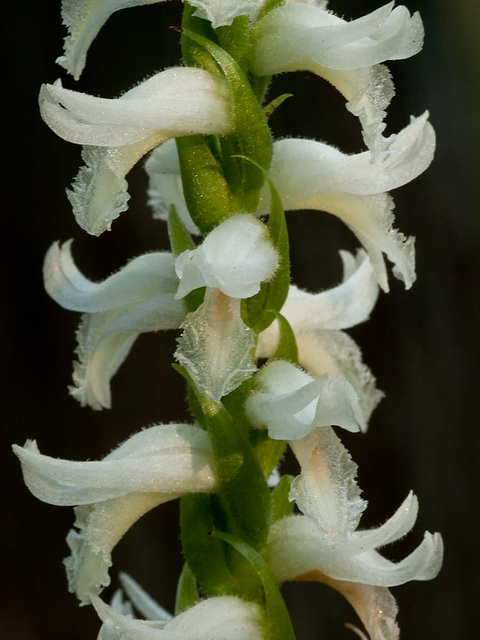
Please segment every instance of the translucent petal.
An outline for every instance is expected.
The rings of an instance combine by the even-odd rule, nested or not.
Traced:
[[[334,550],[346,542],[358,525],[360,517],[366,506],[366,502],[360,498],[361,493],[356,481],[357,466],[331,427],[322,429],[316,429],[305,438],[291,443],[292,449],[301,467],[301,472],[292,482],[289,499],[294,501],[303,513],[315,522],[326,545]]]
[[[275,439],[296,440],[304,437],[316,427],[323,427],[334,424],[351,431],[357,431],[362,427],[359,422],[362,418],[358,403],[358,397],[352,386],[344,379],[334,379],[327,374],[315,379],[287,361],[271,361],[256,374],[256,390],[247,398],[245,409],[250,420],[258,427],[267,427],[271,438]]]
[[[87,53],[92,42],[109,17],[115,12],[121,9],[136,6],[152,4],[162,0],[100,0],[62,0],[62,17],[64,25],[68,28],[69,35],[65,39],[64,55],[56,61],[77,79],[78,79],[84,67]]]
[[[200,246],[193,250],[183,252],[177,259],[175,266],[180,282],[177,294],[178,299],[183,297],[191,291],[202,286],[218,288],[226,295],[233,298],[246,298],[255,295],[260,289],[260,284],[270,279],[278,267],[279,261],[278,255],[272,244],[266,226],[250,214],[238,214],[225,220],[211,231]]]
[[[208,290],[203,304],[193,313],[188,314],[182,326],[183,330],[182,336],[178,340],[178,346],[175,356],[179,363],[186,368],[199,389],[218,401],[236,388],[257,370],[253,360],[253,354],[255,347],[255,336],[253,331],[245,325],[240,314],[240,300],[226,297],[218,290]]]

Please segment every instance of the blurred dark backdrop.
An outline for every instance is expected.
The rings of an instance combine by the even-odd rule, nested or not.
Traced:
[[[91,608],[80,609],[68,592],[61,559],[67,555],[65,536],[73,520],[72,511],[39,503],[26,490],[9,444],[36,438],[43,453],[78,460],[99,458],[132,432],[151,424],[186,419],[183,386],[170,369],[175,340],[174,334],[143,335],[113,382],[113,410],[100,412],[80,408],[68,394],[77,315],[57,307],[42,290],[41,267],[45,252],[53,240],[75,238],[73,255],[90,278],[103,278],[134,255],[167,246],[164,224],[152,220],[145,204],[146,179],[140,166],[130,173],[131,207],[101,239],[88,237],[75,224],[64,193],[80,164],[80,149],[59,139],[41,122],[36,105],[39,84],[62,77],[66,86],[111,98],[153,72],[178,62],[177,34],[165,27],[179,23],[181,3],[171,2],[121,11],[110,19],[91,49],[83,79],[76,85],[54,62],[62,47],[59,0],[2,3],[3,137],[4,141],[1,269],[2,411],[1,639],[12,640],[85,640],[95,638],[100,624]],[[418,544],[425,529],[443,532],[446,547],[444,568],[435,582],[410,584],[393,589],[400,606],[402,639],[478,638],[478,571],[480,567],[477,537],[480,521],[478,467],[480,463],[478,408],[480,229],[479,201],[480,129],[477,118],[480,107],[480,52],[477,37],[480,26],[480,4],[475,0],[408,0],[408,8],[421,11],[427,32],[424,51],[412,60],[390,64],[398,90],[388,117],[388,132],[394,132],[428,108],[438,136],[437,158],[426,174],[395,193],[398,228],[417,237],[418,281],[409,293],[396,281],[389,295],[382,295],[369,323],[351,330],[387,396],[375,413],[367,436],[343,437],[359,467],[359,481],[369,502],[366,525],[382,523],[413,487],[420,500],[420,515],[414,532],[389,552],[394,560]],[[305,73],[283,75],[275,83],[271,93],[295,93],[271,118],[275,134],[316,137],[352,152],[362,149],[357,121],[344,110],[342,99],[321,80]],[[180,565],[176,504],[155,510],[136,525],[114,551],[113,583],[118,569],[129,571],[165,606],[171,608]],[[334,217],[311,212],[289,214],[294,281],[313,290],[335,284],[341,275],[337,249],[355,247],[352,236]],[[354,637],[341,624],[356,618],[339,596],[321,585],[292,585],[286,588],[299,640]],[[331,0],[331,8],[344,17],[357,17],[383,4],[380,0]]]

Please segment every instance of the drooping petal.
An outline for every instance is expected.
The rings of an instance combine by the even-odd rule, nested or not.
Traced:
[[[41,501],[61,506],[72,506],[99,502],[137,492],[183,493],[195,486],[199,491],[210,490],[214,482],[211,448],[207,434],[199,429],[185,424],[172,424],[152,427],[135,434],[102,460],[81,462],[53,458],[40,453],[35,441],[27,441],[24,447],[14,446],[14,451],[21,461],[25,483],[31,492]]]
[[[346,22],[323,9],[301,3],[280,7],[269,13],[256,24],[257,43],[254,56],[256,72],[261,75],[269,75],[285,71],[308,70],[324,78],[339,90],[348,101],[347,108],[360,119],[366,144],[377,156],[381,156],[384,150],[383,132],[385,111],[394,93],[393,85],[388,70],[378,63],[386,60],[406,58],[418,52],[421,48],[423,40],[423,27],[418,13],[411,16],[404,6],[394,9],[391,3],[355,21]]]
[[[261,608],[253,603],[248,603],[234,596],[222,596],[205,599],[192,607],[176,616],[161,628],[156,628],[155,624],[148,621],[137,620],[117,613],[97,597],[92,597],[92,603],[103,623],[97,640],[121,640],[126,637],[138,640],[263,640],[266,636]]]
[[[233,298],[247,298],[256,294],[260,289],[261,283],[270,279],[278,267],[279,257],[270,239],[267,229],[263,223],[250,214],[238,214],[225,220],[211,231],[200,246],[193,250],[184,251],[177,259],[175,266],[180,283],[176,297],[181,298],[193,290],[203,286],[216,288],[226,295]]]
[[[176,293],[177,283],[174,268],[174,258],[170,252],[154,252],[145,254],[132,259],[120,270],[100,282],[93,282],[85,277],[75,265],[71,251],[72,239],[60,245],[57,241],[52,244],[45,257],[43,268],[44,282],[48,294],[64,308],[76,311],[92,313],[110,310],[120,307],[127,307],[149,299],[160,294]]]
[[[192,234],[199,235],[199,231],[192,219],[186,205],[183,191],[177,147],[174,139],[170,139],[161,144],[153,150],[145,164],[145,169],[149,177],[148,203],[153,209],[154,217],[166,221],[168,217],[170,205],[175,205],[176,212],[187,230]]]
[[[57,62],[67,70],[75,79],[79,78],[84,68],[87,52],[92,42],[109,17],[115,12],[121,9],[136,6],[152,4],[163,0],[100,0],[62,0],[62,15],[63,23],[68,29],[69,35],[65,38],[64,49],[64,55],[58,58]]]
[[[190,0],[190,4],[197,8],[194,15],[201,18],[209,20],[214,28],[227,25],[231,25],[234,19],[239,16],[246,15],[253,19],[263,4],[263,0]]]
[[[314,522],[327,547],[334,550],[346,542],[358,525],[361,516],[367,504],[362,498],[356,479],[357,466],[331,427],[321,429],[316,429],[303,439],[291,443],[292,449],[301,467],[301,472],[292,482],[289,499],[295,502],[302,512]]]
[[[57,134],[68,141],[84,145],[83,157],[86,166],[81,169],[74,182],[70,197],[76,218],[81,226],[94,235],[102,233],[121,212],[126,210],[128,198],[125,176],[140,158],[161,142],[169,138],[197,133],[225,134],[232,129],[228,93],[225,81],[203,70],[185,67],[168,69],[153,76],[116,99],[106,99],[87,95],[63,88],[59,82],[42,87],[39,98],[42,117]]]
[[[289,362],[279,360],[270,362],[256,374],[256,390],[246,399],[245,410],[250,420],[258,427],[267,427],[271,438],[275,439],[296,440],[304,437],[317,427],[325,427],[333,424],[354,432],[364,428],[362,413],[359,408],[358,397],[352,386],[344,379],[335,379],[327,374],[315,379]]]
[[[236,388],[257,370],[253,360],[253,354],[255,347],[255,339],[254,332],[244,324],[240,314],[240,300],[229,298],[216,289],[207,290],[204,302],[195,312],[188,314],[182,326],[183,330],[182,336],[178,340],[178,346],[175,357],[187,370],[199,389],[218,401]]]

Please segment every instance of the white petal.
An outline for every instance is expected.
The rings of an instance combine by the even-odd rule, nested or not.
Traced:
[[[216,289],[207,291],[204,303],[193,313],[188,314],[182,326],[183,330],[182,336],[178,340],[178,347],[174,357],[185,367],[195,382],[199,389],[218,401],[236,388],[257,370],[253,360],[253,354],[255,347],[255,336],[253,331],[245,325],[240,314],[240,300],[229,298]]]
[[[56,60],[76,79],[78,79],[84,67],[88,48],[109,17],[115,12],[121,9],[136,6],[152,4],[162,0],[100,0],[62,0],[62,17],[64,25],[68,28],[69,34],[65,39],[64,55]]]
[[[40,111],[45,122],[61,137],[70,142],[86,145],[116,147],[135,144],[155,132],[164,139],[196,133],[225,134],[231,130],[231,122],[226,85],[222,79],[201,69],[185,67],[172,67],[155,75],[128,91],[119,98],[109,99],[89,95],[63,88],[59,81],[52,85],[43,85],[39,94]]]
[[[120,640],[127,637],[141,640],[264,640],[265,634],[262,614],[259,606],[232,596],[221,596],[204,600],[172,619],[163,629],[156,629],[147,621],[135,620],[129,617],[120,615],[115,612],[97,597],[92,598],[92,602],[103,623],[97,640]]]
[[[336,549],[346,542],[357,526],[361,515],[367,504],[361,497],[361,493],[356,481],[357,467],[344,446],[331,428],[316,429],[302,440],[291,442],[291,447],[301,467],[301,473],[294,480],[291,487],[289,498],[296,503],[302,512],[316,523],[319,532],[326,545],[332,549]]]
[[[344,70],[371,66],[384,61],[407,58],[419,52],[423,43],[423,28],[418,12],[411,17],[407,9],[401,6],[394,9],[392,2],[367,15],[351,22],[347,22],[318,7],[310,6],[303,3],[280,7],[270,12],[256,24],[257,44],[255,54],[257,70],[266,75],[303,68],[305,64]]]
[[[351,431],[357,431],[361,428],[360,421],[362,417],[358,402],[358,397],[352,386],[344,379],[334,379],[327,374],[315,379],[286,361],[272,361],[261,369],[256,375],[256,390],[247,398],[245,409],[250,420],[258,427],[267,427],[271,438],[275,439],[296,440],[304,437],[316,427],[323,427],[334,424]]]
[[[252,19],[262,6],[263,0],[190,0],[190,4],[197,8],[194,15],[201,18],[209,20],[214,28],[227,25],[231,25],[234,19],[239,16],[247,15]]]
[[[154,217],[166,221],[168,217],[170,205],[174,204],[178,215],[186,228],[189,232],[196,235],[200,234],[198,228],[192,220],[184,199],[178,154],[175,139],[170,139],[161,144],[153,151],[144,166],[149,177],[148,202],[154,212]]]
[[[296,145],[274,145],[274,153],[271,170],[272,179],[277,188],[285,209],[290,210],[310,209],[323,210],[337,216],[350,227],[367,251],[379,284],[384,290],[388,292],[388,283],[385,264],[382,253],[386,254],[394,266],[394,274],[405,282],[405,286],[409,289],[415,278],[414,253],[414,240],[405,236],[392,228],[393,220],[393,202],[388,194],[360,195],[336,190],[317,178],[317,172],[294,162],[298,159],[288,152],[295,149]],[[268,206],[268,199],[261,206],[262,213]]]
[[[388,70],[377,62],[408,57],[420,51],[423,39],[423,29],[419,14],[411,16],[403,6],[392,10],[393,2],[356,21],[346,22],[322,9],[302,4],[281,7],[271,12],[257,23],[257,44],[255,54],[256,73],[268,75],[286,71],[309,70],[324,78],[339,90],[348,101],[347,107],[353,114],[358,116],[363,126],[365,143],[377,156],[383,154],[384,142],[381,135],[384,128],[385,111],[394,93],[393,85]]]
[[[54,458],[41,454],[35,442],[30,440],[22,447],[14,445],[14,451],[21,461],[25,483],[33,494],[42,501],[61,506],[69,506],[94,503],[122,496],[132,492],[156,492],[178,494],[193,490],[209,492],[215,484],[214,466],[208,435],[198,428],[183,424],[171,424],[152,427],[132,436],[122,445],[101,461],[73,461]]]
[[[162,294],[174,294],[178,286],[174,268],[174,260],[171,253],[163,252],[152,252],[133,259],[117,272],[104,280],[97,283],[85,278],[75,265],[71,253],[71,240],[61,245],[57,242],[53,243],[45,257],[43,272],[45,288],[50,296],[65,309],[91,313],[105,311],[136,304]]]
[[[175,266],[177,274],[181,281],[177,294],[178,299],[183,297],[191,291],[202,286],[218,288],[226,295],[233,298],[246,298],[255,295],[260,289],[261,283],[270,279],[278,267],[279,259],[270,239],[266,226],[250,214],[238,214],[225,220],[211,231],[200,246],[191,251],[186,251],[178,256]]]

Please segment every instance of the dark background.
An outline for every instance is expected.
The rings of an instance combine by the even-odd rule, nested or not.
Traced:
[[[146,76],[179,61],[177,34],[165,26],[179,23],[180,1],[121,11],[111,18],[92,46],[82,80],[76,84],[53,62],[61,52],[63,33],[57,0],[24,0],[19,4],[2,3],[2,120],[3,124],[1,294],[2,411],[1,602],[0,638],[7,640],[83,640],[95,638],[100,624],[91,608],[80,609],[68,591],[61,561],[68,553],[64,538],[73,521],[72,510],[41,504],[26,491],[9,444],[36,438],[43,453],[68,459],[98,459],[131,433],[154,423],[186,420],[183,386],[170,368],[175,342],[173,333],[143,335],[113,382],[113,410],[100,412],[80,408],[67,393],[78,315],[57,307],[42,290],[41,267],[44,254],[52,241],[75,237],[74,254],[78,264],[90,278],[103,278],[134,255],[167,246],[163,223],[153,221],[145,204],[146,179],[140,166],[130,173],[131,206],[102,238],[90,238],[76,226],[64,193],[80,165],[80,149],[57,138],[41,121],[36,105],[39,85],[62,77],[66,86],[113,98]],[[477,118],[480,102],[478,31],[480,27],[479,0],[408,0],[408,8],[421,11],[427,34],[423,52],[411,60],[390,64],[398,90],[388,116],[388,131],[393,133],[428,108],[439,139],[436,160],[425,175],[394,193],[398,228],[417,237],[418,281],[408,293],[394,280],[390,294],[382,295],[369,323],[351,330],[387,396],[374,414],[368,435],[351,437],[341,434],[359,466],[359,482],[370,503],[364,524],[373,526],[387,519],[412,487],[421,504],[415,532],[386,553],[398,559],[419,543],[425,529],[442,531],[446,546],[444,568],[435,582],[407,584],[392,590],[399,602],[402,639],[463,639],[478,638],[478,572],[480,568],[477,535],[480,523],[478,467],[480,463],[478,403],[480,232],[479,200],[480,130]],[[280,76],[272,88],[272,96],[287,90],[295,94],[271,119],[275,134],[314,137],[355,153],[361,149],[358,122],[344,110],[344,101],[323,81],[306,73]],[[120,568],[141,582],[159,602],[171,610],[180,563],[175,503],[151,512],[131,530],[114,551],[113,584]],[[352,235],[332,216],[310,212],[289,214],[294,281],[314,291],[336,283],[341,275],[337,249],[355,247]],[[342,624],[356,618],[342,598],[322,585],[291,585],[286,588],[299,640],[354,637]],[[379,0],[331,0],[331,8],[347,18],[359,16],[383,4]]]

